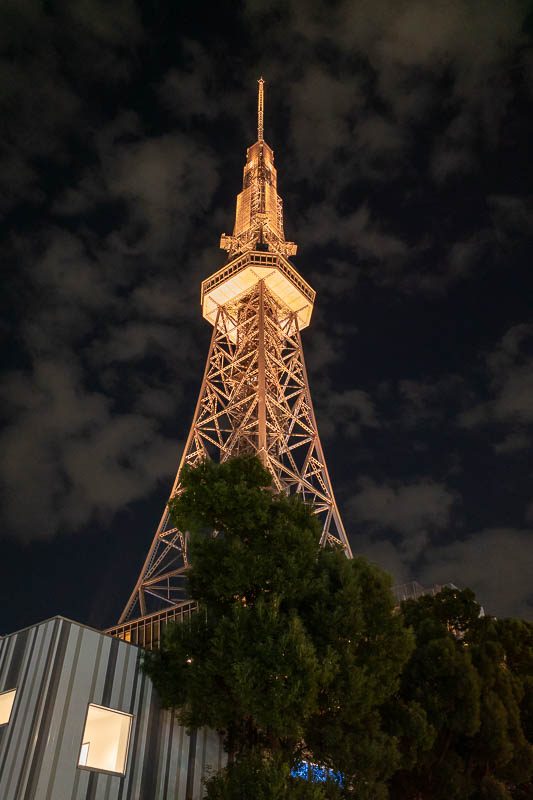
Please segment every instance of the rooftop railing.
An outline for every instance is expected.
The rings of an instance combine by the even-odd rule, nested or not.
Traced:
[[[297,272],[286,259],[279,255],[253,251],[249,251],[236,258],[209,278],[202,283],[202,304],[205,294],[238,272],[246,266],[250,264],[258,266],[270,266],[278,268],[303,294],[313,304],[317,293],[312,288]]]
[[[105,630],[104,633],[149,650],[159,648],[162,634],[168,623],[185,622],[197,610],[198,604],[194,601],[187,601],[179,605],[132,620],[128,621]]]

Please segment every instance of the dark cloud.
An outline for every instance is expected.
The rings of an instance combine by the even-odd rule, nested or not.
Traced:
[[[449,413],[449,405],[455,398],[468,395],[468,390],[465,379],[458,375],[446,374],[433,381],[418,381],[406,379],[399,381],[398,391],[401,398],[400,415],[401,422],[409,428],[415,428],[425,424],[441,424]]]
[[[431,564],[431,553],[452,526],[452,513],[461,504],[457,492],[444,483],[435,481],[428,477],[418,478],[408,483],[390,480],[379,482],[367,476],[358,479],[351,496],[344,504],[345,513],[359,553],[391,572],[396,583],[402,583],[415,577],[419,580],[429,579],[422,567],[428,559]],[[450,572],[444,582],[451,580],[450,574],[455,575],[454,564],[449,563]]]
[[[505,334],[494,350],[485,356],[486,375],[490,388],[490,399],[476,405],[461,415],[459,424],[469,428],[495,421],[510,425],[531,425],[533,421],[533,354],[532,350],[533,338],[533,324],[521,323],[510,328]]]
[[[319,65],[311,65],[298,82],[291,85],[291,95],[289,100],[291,112],[291,130],[296,156],[296,166],[300,173],[306,176],[312,175],[316,170],[329,169],[350,142],[352,135],[352,126],[349,116],[355,108],[363,106],[363,97],[358,82],[348,83],[332,76]],[[320,137],[315,134],[320,129]]]
[[[63,530],[74,530],[91,521],[108,524],[115,513],[127,504],[142,496],[172,469],[179,443],[162,436],[152,418],[136,414],[113,415],[110,400],[101,393],[88,391],[83,385],[82,377],[75,365],[41,359],[31,376],[18,373],[9,376],[2,388],[3,401],[15,412],[14,422],[6,428],[1,438],[1,464],[4,514],[12,532],[25,541],[46,537]]]
[[[325,203],[319,206],[311,207],[308,212],[306,221],[298,231],[298,239],[306,242],[307,245],[318,244],[325,246],[329,244],[339,244],[345,247],[362,258],[380,262],[394,262],[406,255],[409,246],[396,237],[380,229],[379,223],[374,220],[368,207],[364,204],[348,216],[337,216],[333,207]]]
[[[37,2],[28,5],[17,0],[8,0],[0,10],[0,106],[3,120],[0,132],[0,162],[5,166],[0,171],[0,194],[4,211],[22,200],[34,204],[42,204],[46,198],[42,172],[35,169],[35,159],[47,159],[63,170],[74,164],[69,145],[74,140],[81,147],[101,115],[96,108],[89,106],[81,93],[103,82],[108,86],[125,81],[131,74],[133,63],[133,48],[143,39],[136,6],[132,0],[121,0],[111,5],[101,2],[51,3]],[[102,86],[100,90],[104,96],[107,90]]]
[[[493,224],[502,245],[512,245],[516,242],[517,236],[526,235],[531,236],[533,219],[533,196],[529,195],[522,196],[504,195],[490,195],[487,200],[492,212]]]
[[[111,232],[106,243],[108,247],[128,255],[144,254],[150,256],[168,255],[169,246],[175,252],[183,243],[190,230],[191,221],[209,206],[218,182],[217,165],[212,153],[189,137],[177,134],[170,134],[158,137],[143,137],[138,131],[135,117],[125,116],[113,122],[109,131],[100,131],[96,142],[100,157],[99,166],[92,166],[81,178],[75,187],[70,187],[57,201],[55,208],[57,215],[68,216],[89,213],[104,204],[115,204],[122,221],[121,225]]]
[[[147,250],[154,248],[156,252],[165,247],[170,235],[174,238],[189,223],[196,213],[208,207],[218,180],[214,159],[192,140],[177,136],[168,135],[157,139],[150,139],[119,148],[117,152],[111,153],[103,167],[111,195],[124,200],[128,206],[130,214],[129,227],[124,234],[127,241],[131,235],[135,241],[135,229],[141,229],[140,236],[148,240]],[[184,196],[188,199],[184,208]]]
[[[531,590],[532,550],[533,535],[531,529],[488,528],[476,532],[462,539],[445,540],[440,543],[427,544],[427,540],[421,536],[415,542],[421,547],[416,576],[417,580],[427,586],[449,582],[452,576],[456,585],[472,587],[487,613],[502,617],[515,616],[528,619],[532,617],[533,597]],[[361,547],[360,552],[372,561],[382,565],[391,572],[398,583],[412,579],[413,572],[402,541],[397,547],[390,540],[362,535],[360,539]]]
[[[44,200],[44,194],[39,187],[39,181],[37,172],[26,159],[11,146],[5,145],[0,154],[0,170],[2,191],[0,195],[0,213],[13,207],[20,203],[25,202],[37,205]]]
[[[533,531],[526,529],[520,530],[509,528],[488,528],[472,534],[463,540],[443,544],[433,548],[426,554],[427,564],[421,573],[422,580],[429,583],[446,581],[452,570],[458,584],[473,587],[488,613],[498,616],[513,616],[531,618],[533,603],[531,576],[533,568]]]
[[[495,453],[511,453],[531,447],[531,435],[528,435],[524,432],[508,433],[502,440],[494,444],[494,449]]]
[[[372,529],[383,532],[387,530],[399,533],[401,537],[400,549],[409,560],[414,560],[424,549],[432,532],[445,530],[449,525],[452,507],[458,498],[446,485],[427,479],[422,479],[409,484],[377,483],[372,478],[362,477],[358,480],[356,492],[347,504],[348,512],[355,522],[368,523]]]
[[[184,64],[181,69],[173,68],[168,71],[158,87],[158,92],[161,102],[179,124],[196,119],[214,120],[224,114],[231,115],[236,121],[240,117],[243,124],[248,128],[252,120],[246,118],[248,109],[242,95],[226,87],[221,92],[217,79],[218,70],[215,56],[197,41],[185,40],[182,44],[182,56]]]
[[[353,549],[392,570],[396,580],[471,582],[490,612],[532,615],[527,575],[532,500],[528,454],[533,439],[531,290],[532,206],[530,156],[533,74],[527,2],[394,0],[323,2],[252,0],[220,13],[168,2],[82,0],[26,3],[7,0],[0,10],[0,211],[6,224],[1,241],[6,273],[4,420],[0,466],[3,488],[3,530],[10,542],[46,541],[53,556],[57,533],[77,539],[89,528],[104,541],[111,525],[121,548],[141,563],[152,532],[125,536],[117,520],[140,509],[156,524],[165,487],[170,487],[201,379],[210,333],[200,314],[200,282],[225,262],[217,244],[221,231],[230,232],[245,151],[255,135],[255,80],[262,72],[266,79],[265,136],[275,150],[288,237],[299,243],[295,265],[318,292],[311,326],[302,334],[313,399],[340,507],[351,530]],[[136,576],[123,574],[125,597]]]
[[[336,434],[347,440],[358,438],[362,428],[380,428],[380,423],[374,402],[368,393],[359,389],[337,391],[329,385],[319,387],[318,398],[318,404],[321,416],[320,434],[321,438],[328,439]]]

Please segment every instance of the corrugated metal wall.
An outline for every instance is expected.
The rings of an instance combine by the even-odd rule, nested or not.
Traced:
[[[152,682],[139,671],[140,648],[59,617],[0,639],[0,692],[16,688],[17,692],[9,723],[0,727],[0,800],[160,800],[196,800],[202,797],[202,780],[208,772],[219,770],[227,762],[219,735],[203,729],[188,735],[175,719],[173,712],[161,710]],[[88,702],[134,714],[125,777],[77,768]]]

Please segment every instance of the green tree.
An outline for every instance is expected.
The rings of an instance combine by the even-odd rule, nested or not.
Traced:
[[[389,576],[361,559],[348,560],[340,550],[320,548],[317,516],[297,497],[272,492],[271,477],[256,457],[242,456],[221,464],[206,462],[182,472],[182,493],[169,504],[174,525],[191,532],[188,593],[199,602],[199,611],[188,624],[169,627],[160,651],[147,654],[144,667],[159,691],[163,704],[177,709],[181,722],[190,728],[205,725],[223,733],[232,764],[207,783],[209,800],[307,798],[354,796],[376,800],[387,797],[386,783],[402,757],[397,740],[381,713],[398,689],[400,674],[414,643],[399,614],[394,614]],[[303,759],[343,774],[343,784],[308,782],[290,776],[291,769]]]
[[[479,607],[472,592],[446,589],[434,597],[425,596],[416,601],[406,601],[402,606],[406,623],[413,627],[417,645],[403,672],[400,696],[403,702],[417,704],[425,713],[431,734],[417,751],[412,763],[399,769],[391,781],[392,795],[399,800],[418,797],[436,800],[510,800],[532,796],[533,753],[531,731],[531,677],[533,673],[533,625],[517,620],[497,620],[479,617]],[[413,737],[403,735],[403,746],[412,745]]]

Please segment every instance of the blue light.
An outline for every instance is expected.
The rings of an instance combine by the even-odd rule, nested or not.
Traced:
[[[314,782],[325,782],[329,779],[336,783],[342,788],[343,784],[342,776],[340,773],[322,766],[304,761],[302,761],[291,770],[291,776]]]

